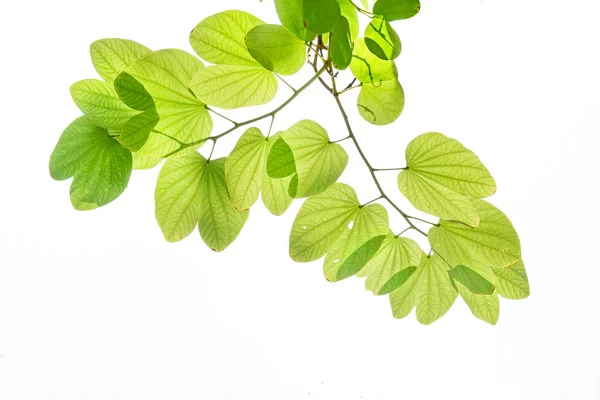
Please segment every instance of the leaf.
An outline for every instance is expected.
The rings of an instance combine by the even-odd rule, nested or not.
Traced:
[[[390,303],[393,316],[398,319],[404,318],[409,315],[416,305],[416,290],[418,287],[420,280],[420,276],[424,269],[422,268],[425,264],[430,262],[429,257],[424,253],[422,251],[419,260],[419,264],[416,269],[398,288],[390,293]]]
[[[133,170],[144,170],[151,169],[155,167],[161,163],[163,159],[149,156],[143,154],[137,153],[132,153],[133,159]]]
[[[369,12],[370,8],[369,0],[360,0],[361,5],[362,5],[367,12],[368,10]]]
[[[388,21],[401,20],[410,18],[416,15],[420,10],[420,0],[377,0],[373,7],[373,13]]]
[[[401,172],[398,177],[398,185],[401,192],[412,204],[416,208],[421,211],[449,220],[455,220],[460,221],[471,226],[477,226],[479,223],[479,217],[474,207],[467,198],[430,179],[408,169]]]
[[[131,146],[132,150],[156,157],[163,157],[179,150],[180,143],[197,143],[185,149],[190,153],[201,146],[212,130],[212,121],[204,103],[198,101],[188,89],[189,82],[194,74],[204,66],[200,61],[184,51],[172,49],[153,52],[135,62],[121,73],[114,83],[117,93],[123,102],[133,109],[146,112],[137,116],[124,127],[121,137],[123,143],[135,142],[135,146]],[[178,156],[185,153],[178,152]]]
[[[354,41],[353,58],[350,67],[353,74],[362,84],[372,84],[376,86],[387,80],[398,80],[398,74],[395,62],[383,60],[373,54],[368,48],[363,38]]]
[[[112,85],[106,82],[94,79],[87,79],[74,83],[70,89],[71,95],[78,108],[96,125],[102,128],[109,129],[121,129],[125,123],[139,112],[130,108],[121,102],[117,96]]]
[[[291,175],[283,178],[274,178],[270,177],[265,167],[263,174],[261,195],[263,203],[270,212],[275,215],[282,215],[292,203],[293,199],[289,194],[288,191],[292,177]],[[278,141],[282,133],[280,132],[269,138],[267,144],[267,150],[265,156],[265,166],[267,163],[267,156],[271,154],[271,150]]]
[[[418,276],[419,282],[415,292],[416,296],[416,312],[417,320],[424,325],[428,325],[445,315],[455,301],[458,294],[451,283],[447,273],[448,269],[446,264],[439,256],[435,255],[428,257],[429,262],[425,262],[420,266],[423,270]]]
[[[201,21],[192,31],[190,35],[190,43],[195,52],[203,59],[211,63],[218,64],[249,66],[258,66],[259,64],[250,54],[244,42],[244,38],[249,31],[256,26],[264,24],[264,22],[252,15],[243,11],[234,10],[230,10],[215,14]]]
[[[456,285],[459,293],[472,312],[474,316],[494,326],[498,321],[500,309],[500,303],[497,294],[492,294],[488,295],[482,294],[474,294],[468,290],[462,285],[460,283]]]
[[[419,136],[409,143],[406,150],[406,158],[408,167],[413,171],[450,189],[457,193],[474,198],[483,198],[491,196],[496,190],[496,182],[477,156],[459,142],[440,133],[430,132]]]
[[[516,263],[507,267],[492,267],[492,271],[494,272],[496,279],[496,287],[498,294],[507,299],[519,300],[529,297],[530,291],[529,282],[523,261],[521,259]]]
[[[107,82],[112,84],[120,73],[135,61],[150,53],[150,49],[136,42],[125,39],[102,39],[92,43],[90,47],[90,53],[93,65],[100,76]]]
[[[385,239],[379,250],[358,275],[361,276],[367,276],[366,285],[367,290],[371,291],[376,295],[384,295],[390,293],[402,285],[414,272],[419,264],[422,251],[417,243],[412,240],[407,238],[397,237],[390,232]]]
[[[331,35],[331,39],[330,50],[334,68],[341,70],[347,69],[352,60],[353,42],[348,21],[345,17],[341,17],[334,29]]]
[[[241,107],[260,105],[267,103],[273,99],[277,91],[278,85],[276,78],[272,73],[261,66],[216,65],[199,70],[192,78],[189,86],[197,98],[204,103],[225,109],[233,109]]]
[[[489,281],[469,267],[462,265],[458,265],[449,271],[449,274],[452,279],[462,284],[469,291],[474,294],[491,295],[494,291],[495,287],[493,283]]]
[[[200,190],[202,194],[200,202],[200,210],[198,222],[199,231],[204,242],[213,250],[218,252],[222,251],[226,248],[236,239],[244,225],[248,217],[248,210],[243,211],[239,211],[234,208],[230,201],[225,180],[225,173],[224,168],[225,162],[225,158],[208,161],[206,167],[206,171],[200,185]]]
[[[356,40],[359,35],[359,22],[357,9],[354,5],[351,0],[337,0],[340,7],[341,12],[341,16],[347,19],[349,26],[350,36],[352,41]]]
[[[258,25],[248,32],[245,39],[245,43],[252,57],[262,65],[267,70],[284,75],[292,75],[299,71],[304,65],[306,61],[306,48],[304,42],[300,40],[284,27],[279,25],[268,25]]]
[[[382,60],[394,60],[400,55],[402,47],[400,39],[396,32],[388,22],[377,18],[374,18],[368,26],[365,32],[365,43],[371,53],[372,53]]]
[[[357,104],[360,115],[368,122],[378,126],[386,125],[394,122],[401,114],[404,108],[404,100],[405,102],[404,92],[398,81],[394,80],[386,80],[377,85],[369,83],[362,85]]]
[[[160,171],[155,192],[155,213],[157,221],[167,241],[172,242],[180,241],[193,232],[199,219],[202,200],[202,196],[208,196],[202,192],[202,185],[206,171],[207,159],[195,152],[184,156],[167,160]]]
[[[70,194],[72,204],[76,210],[89,210],[103,206],[111,202],[121,195],[127,186],[132,171],[132,159],[131,152],[123,147],[109,135],[107,130],[96,126],[86,117],[80,117],[71,123],[62,134],[51,156],[50,163],[50,174],[54,180],[63,180],[73,177]]]
[[[280,136],[273,144],[269,152],[267,160],[267,172],[270,177],[275,178],[284,178],[292,175],[296,173],[296,169],[294,157],[292,150],[284,139]]]
[[[292,259],[299,262],[308,262],[316,260],[324,256],[346,229],[351,220],[355,218],[360,206],[355,192],[350,186],[340,183],[335,183],[329,189],[318,195],[311,197],[304,202],[296,217],[291,230],[289,251]]]
[[[339,3],[335,0],[304,0],[302,12],[304,25],[307,29],[307,30],[318,34],[322,34],[330,32],[333,30],[341,16],[341,11]]]
[[[309,31],[304,24],[303,15],[303,0],[275,0],[275,8],[282,25],[284,26],[297,37],[304,42],[309,42],[315,39],[316,33]]]

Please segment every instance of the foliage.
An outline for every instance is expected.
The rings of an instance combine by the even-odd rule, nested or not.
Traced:
[[[366,288],[378,296],[389,296],[393,315],[402,319],[415,308],[418,321],[428,325],[446,314],[459,295],[476,317],[495,325],[499,314],[499,296],[509,299],[525,299],[530,292],[517,233],[506,215],[485,200],[496,192],[496,182],[479,158],[460,142],[435,131],[416,136],[406,148],[405,163],[396,168],[398,189],[416,209],[439,219],[431,221],[407,214],[382,189],[379,172],[363,154],[340,96],[358,87],[357,115],[373,125],[389,125],[401,116],[405,101],[395,62],[403,50],[400,38],[390,22],[414,17],[420,10],[419,0],[393,0],[361,1],[359,6],[351,0],[274,0],[281,24],[268,24],[244,11],[229,10],[203,19],[190,33],[190,44],[200,58],[178,49],[153,50],[126,39],[101,39],[90,46],[92,62],[101,79],[87,79],[74,83],[70,90],[75,103],[82,113],[62,134],[50,159],[50,175],[57,180],[73,178],[70,194],[74,208],[87,211],[111,203],[125,190],[133,169],[150,169],[162,164],[155,191],[156,220],[166,240],[176,243],[198,230],[203,241],[214,251],[223,251],[237,238],[259,196],[271,214],[282,215],[296,198],[305,198],[293,224],[289,241],[289,255],[297,262],[310,262],[324,257],[324,278],[333,282],[356,276],[366,278]],[[305,119],[272,135],[276,115],[318,80],[338,107],[348,136],[333,139],[317,121]],[[352,187],[338,181],[349,161],[344,144],[355,146],[380,195],[362,203]],[[270,112],[240,123],[215,109],[229,110],[271,103],[282,82],[292,90],[290,97]],[[238,132],[242,134],[228,158],[212,159],[213,149],[220,138]],[[293,75],[308,65],[315,73],[302,87],[295,89],[280,77]],[[399,214],[409,227],[396,234],[389,225],[389,211]],[[223,132],[213,134],[213,117],[226,119],[233,127]],[[423,249],[409,235],[426,236],[431,249]],[[265,134],[253,124],[271,118],[271,128]],[[208,140],[213,144],[208,158],[197,151]],[[352,75],[350,84],[338,90],[339,80]],[[359,15],[368,20],[361,39]]]

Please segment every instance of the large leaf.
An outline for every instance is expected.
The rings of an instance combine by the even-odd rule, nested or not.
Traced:
[[[309,31],[319,34],[324,34],[332,31],[336,25],[341,15],[341,11],[340,6],[337,0],[304,0],[302,9],[303,23]]]
[[[354,45],[348,21],[345,17],[341,17],[334,29],[331,35],[330,46],[330,52],[332,59],[333,65],[336,69],[341,70],[347,69],[352,60],[352,54]]]
[[[108,204],[117,198],[126,188],[131,174],[132,166],[132,157],[131,152],[123,147],[113,138],[109,134],[107,130],[96,126],[86,117],[80,117],[68,126],[61,136],[51,156],[50,163],[50,173],[53,179],[64,180],[73,177],[70,193],[71,201],[76,210],[90,210]]]
[[[90,54],[94,67],[98,73],[103,79],[112,84],[120,73],[134,62],[152,51],[149,48],[131,40],[123,39],[102,39],[92,43],[90,47]]]
[[[71,95],[75,103],[82,112],[97,126],[107,129],[121,129],[128,120],[139,113],[126,105],[118,98],[114,90],[113,85],[106,82],[94,79],[87,79],[74,83],[70,89]]]
[[[356,217],[360,206],[355,192],[350,186],[340,183],[336,183],[322,193],[306,200],[300,209],[296,217],[291,230],[289,251],[292,259],[299,262],[308,262],[316,260],[324,256],[347,228],[349,223]]]
[[[122,143],[136,151],[157,157],[162,157],[180,149],[180,142],[185,143],[198,142],[197,146],[189,147],[188,152],[201,146],[201,140],[209,136],[212,129],[212,120],[204,103],[197,100],[189,90],[188,85],[192,77],[203,65],[199,60],[184,51],[172,49],[153,52],[135,62],[121,73],[115,82],[118,95],[128,106],[144,113],[134,117],[123,129],[120,139]]]
[[[282,215],[288,208],[294,199],[289,195],[288,190],[293,177],[292,175],[282,178],[274,178],[270,177],[266,168],[263,171],[261,195],[263,203],[272,214],[277,215]],[[267,162],[267,157],[276,143],[277,143],[282,133],[281,132],[267,139],[267,150],[265,154],[265,166]]]
[[[501,268],[491,267],[496,277],[496,287],[498,294],[505,298],[517,300],[529,297],[530,293],[530,288],[528,279],[524,264],[522,260],[519,260],[518,262],[510,266]]]
[[[275,5],[278,16],[283,26],[284,26],[297,37],[304,42],[308,42],[314,40],[317,33],[309,31],[304,23],[303,14],[303,0],[275,0]]]
[[[245,41],[248,50],[254,59],[260,63],[263,67],[270,71],[284,75],[292,75],[299,71],[304,65],[306,60],[306,48],[304,42],[299,39],[283,26],[277,25],[266,25],[259,25],[250,30],[246,36]]]
[[[384,207],[379,204],[371,204],[360,209],[350,224],[351,226],[346,227],[326,256],[324,263],[324,274],[328,281],[332,282],[341,280],[349,277],[360,271],[372,258],[376,254],[384,240],[389,230],[388,214]]]
[[[132,153],[133,157],[133,170],[144,170],[151,169],[155,167],[161,163],[164,159],[148,156],[143,154],[137,153]]]
[[[500,309],[500,302],[497,294],[491,294],[487,295],[483,294],[475,294],[466,289],[467,288],[459,283],[456,285],[458,292],[470,309],[474,316],[494,326],[498,321]]]
[[[248,217],[249,210],[242,211],[236,210],[230,201],[225,179],[225,158],[209,161],[206,166],[206,171],[200,185],[200,190],[202,194],[200,204],[200,210],[198,224],[200,233],[203,240],[211,249],[218,252],[222,251],[226,248],[236,239],[244,225]]]
[[[378,126],[390,124],[397,120],[404,108],[404,104],[405,100],[403,88],[397,80],[387,80],[375,85],[370,83],[363,84],[359,95],[357,104],[360,115],[368,122]]]
[[[373,54],[368,48],[364,39],[360,38],[354,42],[353,58],[350,67],[353,74],[361,83],[366,84],[380,85],[384,81],[398,79],[398,73],[395,63],[392,61],[383,60]]]
[[[375,255],[358,275],[361,276],[367,276],[366,285],[367,290],[371,291],[376,295],[384,295],[390,293],[402,285],[414,272],[419,264],[422,251],[417,243],[412,240],[407,238],[397,237],[391,231],[385,239],[379,250]]]
[[[373,7],[373,13],[388,21],[401,20],[410,18],[416,15],[420,10],[420,0],[377,0]]]
[[[260,66],[216,65],[199,70],[192,78],[189,86],[197,98],[204,103],[225,109],[233,109],[241,107],[265,104],[272,100],[277,92],[278,84],[274,74]]]
[[[206,61],[216,64],[256,66],[260,64],[250,55],[244,41],[246,34],[253,28],[264,23],[263,21],[252,15],[243,11],[233,10],[229,10],[210,16],[199,23],[192,31],[190,35],[190,43],[197,54]]]
[[[365,32],[365,43],[370,51],[382,60],[395,60],[400,54],[402,48],[400,38],[388,22],[377,18],[374,18],[368,26]]]

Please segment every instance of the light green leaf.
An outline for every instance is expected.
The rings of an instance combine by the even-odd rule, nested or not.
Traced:
[[[234,208],[230,201],[225,179],[225,158],[221,158],[207,163],[204,177],[201,181],[200,189],[202,194],[200,205],[200,211],[198,223],[200,233],[203,240],[211,249],[218,252],[222,251],[226,248],[237,238],[247,219],[249,210],[239,211]]]
[[[398,178],[398,185],[401,192],[418,210],[449,220],[455,220],[463,222],[471,226],[477,226],[479,223],[479,217],[474,207],[467,198],[430,179],[408,169],[401,172]]]
[[[419,264],[422,251],[417,243],[412,240],[407,238],[397,237],[390,232],[375,255],[358,275],[367,276],[366,285],[367,290],[371,291],[376,295],[384,295],[390,293],[402,285],[414,272]]]
[[[495,289],[495,285],[469,267],[462,265],[458,265],[449,271],[449,274],[452,279],[460,283],[473,294],[491,295]]]
[[[172,242],[180,241],[193,232],[199,220],[202,197],[209,195],[202,192],[202,185],[206,171],[206,159],[196,152],[195,152],[184,156],[167,160],[161,170],[159,175],[155,192],[155,213],[157,221],[167,241]]]
[[[111,202],[121,195],[127,186],[132,171],[132,156],[130,151],[122,147],[114,138],[110,137],[107,130],[96,126],[86,117],[80,117],[71,123],[62,134],[51,156],[50,163],[50,174],[54,180],[63,180],[73,177],[70,194],[72,204],[76,210],[89,210],[103,206]]]
[[[394,318],[401,319],[409,315],[416,305],[416,289],[418,288],[420,281],[420,276],[424,270],[423,266],[430,263],[430,259],[425,253],[421,252],[417,269],[412,273],[409,278],[395,290],[390,293],[390,303]]]
[[[273,99],[277,91],[278,83],[274,75],[269,71],[260,66],[216,65],[199,70],[192,78],[189,86],[197,98],[204,103],[225,109],[233,109],[241,107],[260,105],[267,103]]]
[[[334,68],[341,70],[347,69],[352,60],[353,42],[348,21],[345,17],[341,17],[334,29],[331,35],[330,51]]]
[[[486,295],[484,294],[474,294],[468,290],[458,282],[456,286],[459,293],[472,312],[474,316],[494,326],[498,321],[500,309],[500,302],[497,294]]]
[[[180,143],[196,143],[196,145],[188,147],[186,151],[191,152],[202,145],[202,140],[208,137],[212,129],[212,121],[204,103],[197,100],[189,90],[188,85],[192,77],[203,65],[199,60],[184,51],[171,49],[153,52],[135,62],[122,73],[115,81],[115,87],[120,98],[130,107],[146,113],[134,117],[134,123],[125,125],[120,140],[124,143],[129,143],[132,136],[136,145],[129,148],[141,153],[157,157],[163,157],[180,149]],[[157,123],[151,130],[152,120]],[[185,154],[180,152],[175,155]]]
[[[348,224],[356,217],[360,206],[355,192],[350,186],[340,183],[335,183],[329,189],[318,195],[311,197],[304,202],[297,215],[291,230],[289,251],[292,259],[299,262],[308,262],[316,260],[324,256],[347,228]]]
[[[315,39],[316,33],[309,31],[304,23],[303,16],[303,0],[275,0],[275,5],[277,13],[282,24],[284,26],[300,39],[305,42],[309,42]]]
[[[268,175],[266,167],[263,171],[261,195],[263,203],[270,212],[275,215],[282,215],[288,208],[291,204],[293,200],[288,191],[293,175],[282,178],[273,178]],[[271,154],[271,151],[275,144],[281,136],[282,132],[280,132],[269,138],[267,144],[267,149],[265,153],[265,164],[266,164],[267,156]]]
[[[116,94],[112,85],[106,82],[94,79],[87,79],[74,83],[70,89],[71,95],[78,108],[96,125],[102,128],[109,129],[121,129],[129,119],[138,114],[139,111],[134,110],[122,103]]]
[[[348,278],[361,270],[378,251],[386,236],[389,229],[388,214],[384,207],[379,204],[372,204],[367,206],[360,208],[355,217],[344,230],[326,256],[324,263],[324,275],[328,281],[333,282]]]
[[[373,9],[373,13],[388,21],[401,20],[410,18],[416,15],[420,10],[420,0],[377,0],[374,5]]]
[[[306,47],[304,43],[283,26],[277,25],[265,25],[257,26],[248,32],[245,39],[246,46],[252,57],[268,70],[284,75],[292,75],[299,71],[304,65],[306,61]]]
[[[419,322],[425,325],[431,324],[446,314],[453,304],[458,294],[451,283],[448,274],[448,269],[447,265],[438,255],[434,254],[418,267],[423,270],[418,276],[419,281],[418,286],[415,290],[416,300],[416,315]]]
[[[368,10],[369,12],[370,8],[369,0],[360,0],[361,4],[367,12]]]
[[[335,0],[304,0],[302,12],[304,24],[309,31],[319,34],[327,33],[332,31],[337,23],[341,15],[341,11],[339,3]]]
[[[407,146],[406,153],[407,164],[410,170],[438,183],[460,194],[473,198],[483,198],[491,196],[496,190],[496,184],[489,172],[474,153],[465,147],[459,142],[440,133],[430,132],[417,137]]]
[[[102,39],[92,43],[90,47],[90,54],[94,67],[98,73],[103,79],[112,84],[120,73],[135,61],[150,53],[150,49],[136,42],[125,39]]]
[[[378,57],[383,60],[394,60],[400,55],[402,47],[400,39],[396,32],[388,22],[377,18],[374,18],[368,26],[365,32],[365,42],[369,50]]]
[[[405,99],[403,89],[398,81],[394,80],[386,80],[375,85],[368,83],[362,85],[357,104],[360,115],[368,122],[378,126],[386,125],[394,122],[401,114],[404,108]]]
[[[133,153],[133,170],[144,170],[151,169],[155,167],[161,163],[163,159],[149,156],[138,153]]]
[[[250,54],[244,42],[245,35],[253,28],[264,23],[263,21],[252,15],[243,11],[233,10],[229,10],[210,16],[199,23],[192,31],[190,35],[190,43],[197,54],[203,59],[211,63],[218,64],[252,66],[258,66],[259,64]]]
[[[358,13],[356,8],[353,4],[351,0],[337,0],[341,11],[341,15],[347,19],[349,26],[351,40],[353,41],[357,39],[359,35],[359,24]]]
[[[496,277],[496,287],[498,294],[507,299],[512,299],[516,300],[528,298],[530,294],[530,288],[528,279],[524,264],[522,260],[520,260],[511,266],[498,268],[496,267],[491,267]]]
[[[389,80],[398,80],[398,74],[395,62],[383,60],[371,53],[366,44],[364,37],[354,42],[353,58],[351,63],[350,68],[354,76],[363,84],[371,84],[378,86],[381,82]]]
[[[292,175],[296,173],[296,169],[293,151],[286,142],[280,135],[278,139],[271,146],[267,160],[267,172],[270,177],[275,178],[284,178]]]

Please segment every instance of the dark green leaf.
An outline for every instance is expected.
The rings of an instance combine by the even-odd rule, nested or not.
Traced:
[[[392,60],[397,58],[400,54],[402,48],[400,39],[395,31],[387,21],[376,18],[374,18],[368,26],[365,33],[365,42],[369,50],[378,57],[383,60]]]
[[[420,10],[420,0],[378,0],[373,7],[373,13],[388,21],[401,20],[410,18],[416,15]]]
[[[352,60],[352,54],[354,46],[348,21],[345,17],[341,17],[334,29],[331,35],[330,50],[334,67],[339,70],[344,70],[349,66]]]
[[[334,29],[341,15],[341,10],[337,0],[304,0],[303,5],[303,22],[305,27],[310,31],[318,34],[322,34],[330,32]]]

